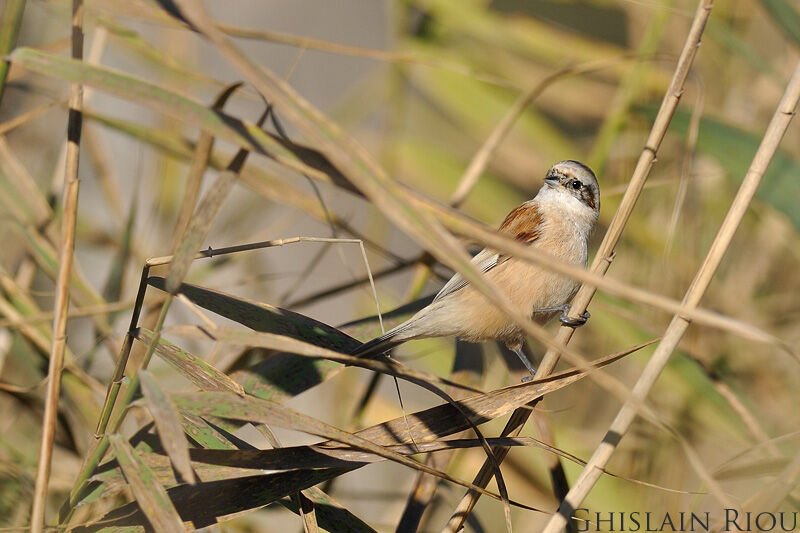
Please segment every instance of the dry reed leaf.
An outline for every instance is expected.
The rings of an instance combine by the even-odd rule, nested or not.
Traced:
[[[346,353],[353,350],[362,343],[333,327],[295,312],[240,297],[234,297],[215,290],[184,283],[179,292],[201,307],[257,331],[282,335],[305,341],[315,345]],[[165,282],[163,278],[152,276],[146,281],[149,285],[164,290]]]
[[[249,396],[241,397],[228,393],[207,392],[177,394],[172,397],[179,411],[197,416],[212,416],[250,422],[255,422],[274,425],[330,439],[374,453],[385,458],[474,490],[472,484],[464,482],[450,475],[412,460],[373,442],[357,434],[352,434],[270,400],[264,400]],[[498,494],[482,489],[476,490],[499,500],[503,500]],[[514,504],[528,509],[528,505]]]
[[[183,523],[165,490],[155,479],[152,473],[123,438],[115,434],[110,437],[111,446],[129,485],[142,511],[149,521],[157,531],[167,533],[184,533]]]
[[[185,482],[193,485],[196,481],[196,477],[192,469],[189,457],[189,445],[186,439],[178,412],[167,394],[162,390],[149,372],[143,369],[139,371],[140,384],[147,407],[153,417],[160,440],[172,463]]]
[[[150,107],[156,111],[192,124],[213,134],[217,137],[234,143],[244,148],[270,157],[292,169],[310,176],[355,191],[347,178],[318,150],[288,141],[264,131],[253,123],[208,108],[189,98],[124,73],[83,63],[23,47],[15,50],[9,57],[13,63],[35,72],[90,86]]]
[[[178,370],[184,376],[202,390],[209,391],[219,391],[232,392],[244,396],[244,388],[225,374],[204,361],[160,337],[155,347],[155,353]],[[137,339],[149,345],[153,339],[153,332],[140,327],[135,334]]]
[[[176,224],[175,239],[173,245],[174,250],[181,241],[189,225],[199,195],[203,177],[209,163],[214,143],[214,136],[206,131],[202,131],[194,149],[188,174],[186,180],[185,192],[181,204]],[[212,104],[211,109],[222,110],[227,101],[242,84],[237,83],[228,86],[219,93]]]
[[[174,255],[165,284],[167,292],[174,294],[187,274],[191,264],[207,235],[223,204],[244,166],[249,154],[248,150],[240,149],[225,169],[207,191],[192,215],[182,239],[176,247]],[[255,125],[260,128],[272,108],[269,105]]]
[[[200,483],[194,485],[182,485],[166,490],[168,497],[180,514],[181,519],[191,523],[193,528],[206,527],[232,518],[242,513],[264,506],[292,493],[312,487],[323,481],[345,473],[345,469],[332,469],[323,471],[307,470],[288,472],[267,476],[261,475]],[[117,508],[103,516],[96,527],[78,527],[73,530],[79,533],[99,530],[103,527],[111,527],[140,526],[147,519],[135,501]]]
[[[377,533],[374,529],[321,490],[315,487],[310,487],[301,493],[312,502],[314,507],[314,512],[319,523],[324,529],[333,533]],[[299,509],[292,498],[285,498],[278,501],[284,506],[298,515]]]

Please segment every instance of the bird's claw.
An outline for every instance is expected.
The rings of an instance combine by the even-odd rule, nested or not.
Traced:
[[[562,325],[566,327],[576,328],[584,325],[590,317],[591,315],[587,309],[584,313],[580,317],[574,318],[568,316],[570,308],[569,306],[565,306],[559,318]]]
[[[535,376],[531,374],[522,378],[521,381],[523,383],[527,383],[533,380]]]

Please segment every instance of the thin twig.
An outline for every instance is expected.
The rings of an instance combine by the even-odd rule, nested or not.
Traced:
[[[48,372],[48,378],[42,427],[42,436],[37,468],[30,525],[32,533],[41,533],[44,525],[47,495],[55,436],[60,389],[66,343],[66,331],[77,218],[79,183],[79,153],[82,115],[83,88],[80,83],[71,83],[70,88],[70,105],[67,129],[67,146],[64,175],[63,212],[61,243],[54,309],[55,314]],[[83,0],[72,0],[72,59],[83,60]]]
[[[713,4],[713,0],[700,0],[688,35],[668,88],[626,191],[599,248],[590,270],[593,275],[604,276],[613,260],[614,250],[645,184],[659,148],[677,107]],[[466,493],[456,508],[444,530],[446,533],[460,530],[480,495],[471,491]],[[570,316],[574,318],[580,317],[591,301],[596,290],[594,286],[583,284],[572,301]],[[515,436],[519,434],[533,411],[529,408],[517,410],[512,414],[503,431],[502,436]],[[558,362],[561,351],[549,347],[538,370],[538,377],[544,377],[550,374]],[[491,478],[492,466],[485,462],[474,481],[476,485],[485,486]],[[562,345],[567,345],[575,329],[561,326],[555,340]],[[501,447],[495,449],[495,455],[501,463],[510,449]]]
[[[4,134],[37,118],[50,110],[55,108],[64,103],[65,102],[53,101],[39,106],[24,112],[0,124],[0,134]]]
[[[799,62],[769,125],[737,194],[702,264],[684,297],[684,304],[696,307],[709,285],[743,218],[792,118],[800,96],[800,66]],[[662,340],[634,386],[632,396],[619,411],[601,443],[596,449],[586,466],[556,513],[545,528],[543,533],[556,533],[563,530],[573,511],[583,500],[597,481],[598,475],[608,462],[620,440],[626,433],[635,419],[640,407],[659,376],[689,325],[690,321],[676,314],[667,329]]]

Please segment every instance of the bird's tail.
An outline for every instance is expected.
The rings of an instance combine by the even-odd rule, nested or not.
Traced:
[[[365,343],[361,345],[352,352],[351,355],[364,358],[374,358],[389,351],[396,346],[402,344],[406,340],[397,340],[396,338],[397,330],[390,330],[389,332]]]

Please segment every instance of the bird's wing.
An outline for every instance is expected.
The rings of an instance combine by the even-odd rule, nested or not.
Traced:
[[[530,245],[539,238],[542,230],[541,225],[543,221],[541,214],[535,204],[531,202],[526,202],[511,211],[501,225],[499,230],[504,233],[510,234],[514,239]],[[507,258],[490,249],[484,249],[470,261],[483,273],[487,273]],[[443,287],[433,300],[435,302],[465,287],[469,283],[457,272]]]
[[[483,249],[471,261],[477,269],[484,273],[488,272],[498,264],[499,254],[489,249]],[[432,301],[435,302],[465,287],[468,283],[460,273],[455,273],[442,288]]]

